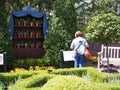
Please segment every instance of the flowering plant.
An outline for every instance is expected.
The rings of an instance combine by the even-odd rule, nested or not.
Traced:
[[[94,62],[97,62],[98,61],[98,57],[96,56],[90,56],[89,59],[90,60]]]

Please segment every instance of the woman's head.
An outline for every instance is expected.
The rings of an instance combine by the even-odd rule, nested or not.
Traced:
[[[82,35],[81,31],[76,31],[75,36],[76,37],[81,37]]]

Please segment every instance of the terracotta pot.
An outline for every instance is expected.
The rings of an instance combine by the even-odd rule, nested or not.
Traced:
[[[40,37],[40,33],[36,33],[36,36],[37,38]]]
[[[17,44],[17,48],[20,48],[20,46],[21,45]]]
[[[24,26],[27,26],[27,24],[28,23],[24,22]]]
[[[18,34],[18,38],[22,37],[21,36],[21,34]]]
[[[36,48],[39,48],[38,44],[37,46],[36,44]]]
[[[28,46],[29,45],[25,44],[25,48],[28,48]]]
[[[39,23],[36,23],[36,27],[40,26],[39,25]]]
[[[33,33],[30,33],[30,37],[32,38],[33,37]]]
[[[31,21],[30,26],[34,26],[34,23],[32,22]]]
[[[24,32],[24,38],[28,37],[27,36],[26,32],[25,34]]]
[[[18,22],[17,25],[20,26],[21,26],[20,22]]]

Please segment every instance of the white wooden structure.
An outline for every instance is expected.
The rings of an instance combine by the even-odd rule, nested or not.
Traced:
[[[4,59],[3,61],[4,57],[3,59],[3,54],[0,54],[0,65],[3,65],[4,63]]]
[[[101,51],[99,52],[98,53],[98,69],[100,69],[100,64],[101,66],[102,62],[107,61],[107,56],[108,56],[110,63],[111,61],[114,62],[120,62],[120,47],[108,46],[108,50],[106,46],[102,45],[101,47]],[[108,51],[108,55],[107,53]]]

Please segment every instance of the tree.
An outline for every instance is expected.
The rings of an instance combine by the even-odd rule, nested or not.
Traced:
[[[11,44],[10,35],[9,31],[8,26],[6,15],[6,11],[4,7],[4,0],[1,0],[0,3],[0,13],[1,11],[0,18],[0,53],[5,53],[6,54],[5,57],[6,59],[4,60],[8,60],[7,61],[12,59],[12,48]]]
[[[69,50],[70,48],[70,44],[72,39],[73,39],[75,31],[77,30],[77,23],[76,14],[74,6],[74,2],[73,1],[75,0],[56,0],[54,8],[54,11],[52,17],[50,19],[48,32],[47,37],[45,41],[44,45],[46,52],[45,56],[50,60],[50,65],[56,65],[54,66],[59,67],[59,60],[60,60],[59,58],[60,50]]]
[[[64,30],[63,27],[63,26],[59,18],[58,18],[54,15],[51,17],[50,24],[47,35],[46,39],[44,43],[44,47],[46,52],[45,51],[45,56],[49,62],[49,66],[50,65],[58,67],[59,65],[59,56],[60,50],[65,48],[65,40],[66,42],[64,35],[61,34],[64,34],[60,31],[63,31],[65,35],[66,34],[68,34],[62,30]]]
[[[115,0],[76,0],[75,7],[76,7],[77,15],[77,20],[78,26],[82,31],[83,29],[83,33],[85,29],[88,24],[88,23],[92,17],[98,15],[99,14],[101,14],[104,13],[102,14],[107,13],[114,13],[115,15],[116,11],[116,3],[119,1]]]
[[[33,7],[34,7],[35,10],[39,11],[43,11],[49,13],[50,13],[50,11],[52,7],[52,5],[55,0],[5,0],[5,7],[7,11],[7,18],[9,16],[9,12],[11,12],[11,10],[18,11],[22,10],[25,6],[29,5]]]
[[[90,42],[95,42],[103,44],[105,44],[107,47],[109,43],[118,42],[120,41],[120,24],[119,26],[120,22],[120,17],[115,15],[111,13],[107,14],[101,14],[92,18],[91,23],[90,21],[89,25],[86,30],[87,33],[86,36]],[[108,71],[109,69],[109,57],[107,61],[108,65]]]

